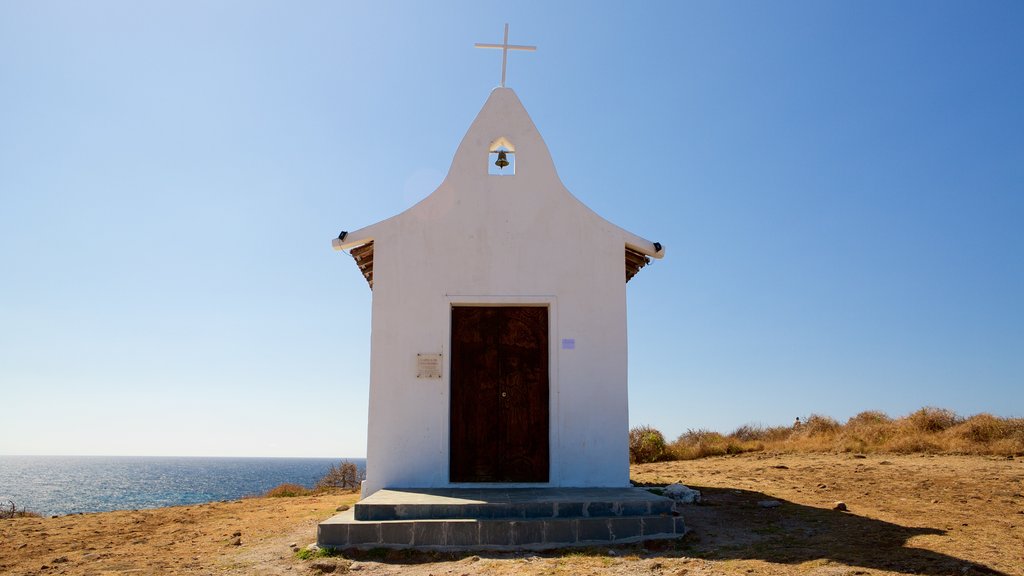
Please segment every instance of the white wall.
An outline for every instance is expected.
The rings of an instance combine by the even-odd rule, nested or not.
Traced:
[[[458,149],[447,178],[427,199],[395,217],[351,234],[348,245],[371,237],[375,241],[368,463],[364,497],[383,487],[448,487],[449,354],[450,306],[461,303],[526,303],[550,305],[550,410],[551,486],[628,486],[627,350],[624,267],[624,243],[644,242],[606,221],[581,204],[562,186],[543,140],[513,91],[495,88]],[[489,143],[504,135],[515,147],[515,176],[487,176]],[[416,353],[443,353],[444,378],[431,380],[415,378]],[[575,350],[561,350],[562,338],[575,338]]]

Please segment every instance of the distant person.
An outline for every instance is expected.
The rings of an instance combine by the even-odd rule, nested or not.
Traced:
[[[802,424],[799,415],[795,420],[793,427],[794,429],[798,429],[800,428]]]

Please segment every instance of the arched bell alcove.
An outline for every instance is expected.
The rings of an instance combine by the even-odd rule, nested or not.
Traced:
[[[506,137],[502,136],[492,141],[489,146],[488,163],[488,175],[507,176],[515,174],[515,146]]]

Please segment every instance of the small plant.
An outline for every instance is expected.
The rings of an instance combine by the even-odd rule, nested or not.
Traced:
[[[646,463],[655,462],[664,458],[666,454],[666,443],[664,437],[660,431],[649,426],[644,425],[632,428],[629,432],[629,445],[630,461],[633,463]]]
[[[335,555],[331,548],[324,548],[316,546],[312,546],[310,547],[302,548],[295,551],[294,556],[301,560],[308,560],[316,558],[320,558],[329,557]]]

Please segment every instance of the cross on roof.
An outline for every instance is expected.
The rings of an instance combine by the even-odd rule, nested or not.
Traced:
[[[475,43],[474,46],[478,48],[486,48],[501,49],[503,53],[502,56],[502,68],[501,87],[505,87],[507,60],[507,54],[508,50],[536,51],[536,46],[508,45],[508,38],[509,24],[505,22],[504,29],[504,40],[502,44],[493,44]]]

